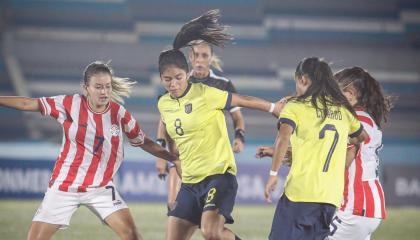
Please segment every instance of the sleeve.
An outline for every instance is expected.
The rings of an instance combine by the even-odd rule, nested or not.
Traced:
[[[204,96],[206,104],[212,109],[216,110],[219,109],[219,110],[224,109],[231,109],[232,93],[225,91],[220,90],[216,88],[207,86],[206,85],[202,85],[204,90]]]
[[[124,131],[131,145],[136,147],[142,145],[144,142],[145,135],[139,124],[129,111],[125,110],[124,116],[121,120],[121,124]]]
[[[352,114],[348,111],[347,110],[349,117],[349,137],[352,138],[357,137],[361,134],[363,130],[363,126],[357,118]]]
[[[297,111],[298,113],[297,107],[298,109],[298,104],[294,102],[291,102],[287,103],[281,112],[279,117],[278,124],[278,128],[280,128],[280,125],[284,123],[288,124],[289,125],[293,128],[293,132],[295,130],[298,125],[299,121],[298,120],[298,116]]]
[[[231,93],[237,93],[237,91],[232,82],[230,81],[229,81],[226,86],[226,91],[227,91]],[[241,107],[230,107],[229,110],[231,113],[237,111],[241,109]]]
[[[71,112],[70,111],[71,109],[72,100],[73,96],[72,96],[58,95],[60,96],[48,97],[44,97],[38,98],[38,102],[40,107],[40,111],[43,116],[47,116],[48,115],[52,117],[58,121],[58,122],[63,123],[67,118],[67,112]],[[68,107],[67,111],[66,110],[66,106]]]

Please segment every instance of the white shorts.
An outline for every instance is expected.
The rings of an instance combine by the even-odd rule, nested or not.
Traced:
[[[382,219],[375,218],[371,218],[360,216],[354,215],[350,212],[337,211],[330,226],[330,233],[331,235],[327,238],[330,240],[369,240],[372,233],[376,230],[380,223]]]
[[[48,189],[40,206],[35,214],[33,221],[37,221],[42,222],[61,225],[62,229],[67,227],[74,212],[82,205],[87,207],[103,221],[104,221],[106,217],[118,210],[128,208],[127,205],[116,190],[114,184],[110,183],[106,186],[86,192],[65,192],[54,189]]]

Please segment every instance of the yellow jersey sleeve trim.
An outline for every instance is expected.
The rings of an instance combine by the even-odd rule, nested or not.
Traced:
[[[360,126],[358,130],[353,133],[350,134],[349,137],[352,138],[358,137],[362,132],[363,130],[364,129],[362,124],[360,124]]]
[[[283,123],[285,123],[289,125],[293,128],[293,133],[296,127],[296,123],[292,120],[288,118],[280,118],[278,122],[278,129],[280,129],[280,125]]]

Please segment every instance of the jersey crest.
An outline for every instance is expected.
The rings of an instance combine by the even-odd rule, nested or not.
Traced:
[[[185,105],[185,113],[190,114],[192,111],[192,103],[189,103]]]

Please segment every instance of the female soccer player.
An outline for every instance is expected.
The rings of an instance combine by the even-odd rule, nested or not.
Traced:
[[[137,231],[135,224],[126,204],[117,191],[112,180],[123,159],[123,132],[127,137],[131,145],[138,147],[158,157],[171,161],[175,161],[177,157],[149,139],[143,132],[137,122],[127,110],[116,102],[123,102],[122,97],[128,97],[130,93],[134,83],[124,78],[115,77],[111,68],[108,64],[101,62],[93,62],[84,70],[84,95],[77,94],[70,96],[45,97],[37,99],[22,97],[0,97],[0,106],[8,107],[24,111],[40,111],[44,116],[48,115],[54,118],[62,125],[64,133],[62,147],[49,182],[49,186],[42,203],[34,217],[28,233],[28,239],[50,239],[59,228],[64,228],[69,225],[71,217],[80,205],[85,205],[112,229],[116,232],[121,239],[141,239],[141,235]]]
[[[200,83],[226,91],[233,93],[237,93],[237,92],[232,82],[221,73],[221,60],[214,54],[212,46],[203,41],[199,41],[190,47],[189,58],[192,68],[189,80],[192,83]],[[158,159],[156,164],[159,176],[162,178],[168,173],[168,202],[167,200],[168,209],[172,208],[179,190],[181,181],[177,173],[175,168],[173,168],[174,165],[162,159]],[[232,107],[229,111],[233,121],[235,131],[233,145],[233,152],[238,153],[244,149],[245,135],[245,125],[242,113],[239,107]],[[166,147],[166,140],[164,137],[164,129],[163,124],[159,123],[157,144],[158,143]],[[218,70],[211,69],[213,68]]]
[[[392,106],[392,99],[384,94],[379,83],[370,74],[360,67],[352,67],[340,71],[333,76],[335,78],[347,99],[356,111],[357,117],[362,124],[369,137],[364,143],[360,145],[360,149],[356,149],[354,146],[350,147],[348,154],[349,166],[346,170],[345,175],[344,197],[340,208],[333,220],[330,227],[331,231],[329,239],[339,239],[348,240],[357,239],[368,240],[373,232],[377,229],[382,219],[386,218],[384,194],[379,179],[379,163],[378,152],[382,147],[382,137],[381,124],[387,120],[387,116]]]
[[[240,239],[224,226],[225,223],[233,223],[232,212],[237,190],[236,167],[232,150],[229,140],[224,115],[221,109],[228,109],[232,106],[252,108],[274,113],[276,116],[280,111],[282,104],[274,104],[257,98],[237,95],[208,86],[201,83],[189,83],[187,78],[188,72],[188,64],[184,54],[179,50],[195,40],[202,40],[220,47],[231,38],[225,32],[225,28],[218,24],[219,11],[212,10],[184,25],[174,40],[173,49],[162,52],[159,57],[159,69],[162,82],[168,92],[159,99],[158,106],[165,129],[170,149],[175,152],[174,145],[178,151],[182,167],[182,184],[173,208],[169,212],[167,239],[189,239],[196,226],[200,226],[204,239]]]
[[[323,239],[329,234],[329,226],[336,209],[340,204],[343,191],[346,147],[349,135],[352,143],[357,144],[365,139],[366,135],[360,122],[356,119],[354,111],[340,90],[338,84],[334,81],[332,71],[327,63],[315,57],[306,58],[299,62],[295,72],[296,92],[296,97],[290,99],[280,114],[279,125],[279,132],[276,140],[271,169],[265,190],[266,201],[271,202],[270,196],[278,181],[277,174],[291,141],[293,161],[285,185],[285,191],[278,203],[275,213],[269,238],[274,240],[287,239]]]

